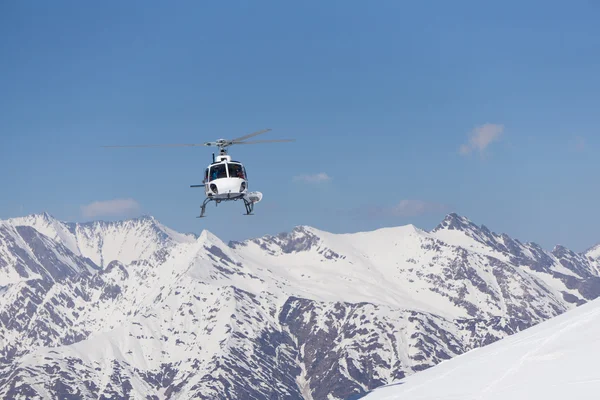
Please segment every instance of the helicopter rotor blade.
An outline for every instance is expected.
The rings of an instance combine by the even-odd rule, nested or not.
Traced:
[[[190,147],[209,146],[213,144],[211,143],[205,143],[201,144],[166,144],[144,145],[126,145],[106,146],[102,146],[100,147],[107,148],[142,148],[165,147]]]
[[[220,139],[216,141],[200,143],[178,144],[154,144],[132,145],[122,145],[100,146],[103,148],[149,148],[172,147],[194,147],[211,146],[218,147],[222,149],[235,144],[256,144],[261,143],[284,142],[288,142],[295,141],[295,139],[284,139],[262,140],[245,141],[245,140],[272,130],[270,129],[265,129],[231,140]]]
[[[254,144],[265,143],[284,142],[293,142],[296,140],[294,139],[275,139],[273,140],[259,140],[243,142],[235,142],[234,144],[238,145],[239,144]]]
[[[232,140],[230,142],[234,143],[238,144],[237,143],[245,140],[258,135],[271,131],[271,129],[263,129],[265,130],[258,131]]]

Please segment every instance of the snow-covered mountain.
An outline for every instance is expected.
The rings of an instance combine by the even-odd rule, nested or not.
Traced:
[[[0,221],[0,276],[3,287],[29,280],[46,280],[61,281],[83,273],[90,273],[98,268],[92,262],[74,254],[64,245],[51,239],[28,226],[16,226]]]
[[[594,260],[598,262],[600,262],[600,244],[598,244],[587,251],[585,254],[589,259]]]
[[[412,399],[429,400],[472,399],[491,400],[502,399],[525,400],[533,399],[556,400],[570,399],[593,400],[598,398],[600,391],[600,374],[595,356],[600,350],[600,303],[599,299],[486,347],[472,350],[467,353],[444,362],[428,370],[374,390],[360,399],[365,400],[395,400]]]
[[[29,226],[46,236],[62,244],[75,254],[91,259],[98,266],[105,267],[112,261],[119,261],[128,265],[133,261],[146,258],[161,249],[170,248],[181,243],[190,243],[196,240],[196,236],[177,233],[161,224],[152,217],[147,216],[136,219],[113,223],[101,222],[103,221],[81,224],[65,223],[58,221],[46,213],[38,215],[32,215],[22,218],[17,218],[6,221],[15,226]]]
[[[352,234],[334,234],[301,225],[289,233],[226,244],[206,230],[198,236],[178,234],[149,217],[120,222],[64,223],[45,214],[13,219],[0,224],[0,398],[55,398],[59,392],[85,398],[204,398],[343,399],[397,380],[558,315],[600,295],[598,260],[557,246],[551,253],[532,243],[523,244],[505,235],[498,235],[453,213],[429,233],[410,225]]]

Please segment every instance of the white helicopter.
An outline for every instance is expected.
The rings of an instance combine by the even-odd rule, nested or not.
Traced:
[[[201,214],[196,218],[201,218],[205,217],[206,206],[210,201],[214,201],[216,205],[223,201],[232,201],[243,200],[246,208],[246,215],[253,215],[254,204],[262,200],[262,192],[249,192],[248,180],[246,170],[243,164],[238,161],[233,161],[227,153],[227,147],[240,144],[253,144],[279,142],[291,142],[295,139],[258,140],[248,141],[245,140],[272,130],[270,129],[265,129],[232,140],[220,139],[213,142],[207,142],[200,144],[169,144],[147,145],[115,146],[102,146],[106,148],[160,147],[185,147],[214,146],[219,148],[219,154],[216,158],[213,152],[213,161],[206,169],[204,175],[203,184],[193,185],[189,187],[194,188],[205,187],[206,198],[201,206]]]

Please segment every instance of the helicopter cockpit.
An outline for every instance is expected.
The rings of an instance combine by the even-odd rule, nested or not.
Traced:
[[[245,180],[246,178],[246,174],[244,166],[242,164],[234,162],[228,163],[222,163],[215,163],[205,170],[205,182],[209,182],[213,181],[217,179],[228,178],[237,178]]]
[[[204,182],[207,196],[218,200],[225,199],[234,199],[242,196],[248,191],[247,175],[244,166],[240,162],[232,161],[229,156],[219,156],[219,159],[211,164],[205,171]]]

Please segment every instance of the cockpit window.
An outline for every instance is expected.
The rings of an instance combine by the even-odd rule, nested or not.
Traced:
[[[229,177],[232,178],[236,177],[238,178],[245,179],[245,175],[243,166],[240,164],[229,163],[228,165],[229,173]]]
[[[211,166],[210,171],[210,181],[215,180],[213,179],[227,178],[227,174],[226,165],[224,164],[219,164]]]

